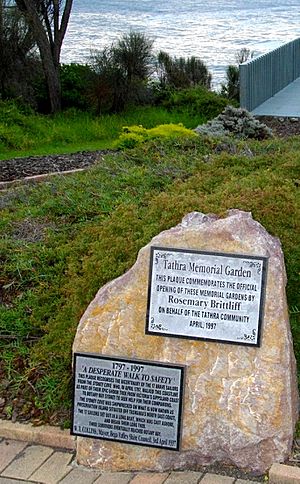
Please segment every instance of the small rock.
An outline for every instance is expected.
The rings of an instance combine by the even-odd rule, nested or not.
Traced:
[[[291,117],[290,120],[290,122],[294,123],[299,121],[299,118],[295,117]]]
[[[10,381],[8,380],[2,380],[1,385],[4,390],[7,389],[10,385]]]
[[[5,404],[6,400],[4,398],[0,398],[0,407],[3,407]]]
[[[17,420],[18,414],[18,412],[15,408],[14,411],[13,411],[11,419],[14,424]]]

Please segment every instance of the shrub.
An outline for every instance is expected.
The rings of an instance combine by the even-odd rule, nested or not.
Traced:
[[[211,87],[211,79],[212,77],[203,61],[200,59],[194,56],[186,58],[180,57],[181,58],[171,57],[167,52],[160,51],[157,58],[157,67],[159,80],[162,87],[180,88],[178,89],[186,88],[198,85],[202,85],[208,89]]]
[[[124,108],[126,100],[126,90],[124,72],[116,64],[113,55],[113,51],[111,47],[94,53],[92,57],[90,66],[93,73],[93,77],[89,94],[90,100],[97,114],[108,112],[116,112],[120,111]]]
[[[141,33],[135,32],[131,32],[128,34],[124,34],[118,42],[110,46],[99,52],[94,53],[91,59],[91,66],[94,76],[91,93],[91,97],[96,106],[97,113],[106,112],[121,112],[129,102],[136,103],[142,99],[147,88],[147,83],[151,70],[152,49],[153,41]]]
[[[162,104],[168,109],[173,109],[180,110],[184,112],[187,111],[192,114],[199,114],[203,116],[207,119],[215,118],[225,107],[228,103],[228,100],[216,93],[208,90],[203,87],[198,86],[196,87],[173,92],[169,94],[167,99]]]
[[[118,140],[117,141],[116,146],[121,149],[126,148],[132,148],[143,142],[153,139],[157,139],[161,138],[166,139],[171,139],[185,137],[195,137],[194,131],[187,129],[183,125],[179,123],[180,124],[170,124],[160,125],[156,127],[150,129],[146,129],[141,126],[137,126],[123,127],[123,131]]]
[[[90,66],[74,63],[69,64],[62,64],[60,67],[60,72],[62,96],[62,108],[73,108],[85,110],[89,107],[88,92],[92,79],[92,72]]]
[[[113,47],[113,53],[115,64],[124,70],[126,79],[129,84],[134,80],[143,81],[147,81],[152,70],[152,66],[153,54],[152,56],[153,41],[144,34],[139,32],[132,32],[123,35]]]
[[[253,57],[254,53],[250,51],[250,50],[246,48],[242,48],[235,54],[236,64],[229,65],[226,70],[226,83],[221,83],[221,95],[229,98],[227,99],[233,100],[239,103],[239,93],[240,89],[239,80],[239,65],[247,61]]]
[[[233,106],[227,106],[223,112],[214,119],[206,124],[198,126],[195,130],[198,134],[202,134],[214,137],[222,137],[230,135],[234,135],[240,138],[252,138],[260,140],[268,138],[272,136],[272,131],[264,124],[260,122],[250,113],[246,109],[231,107]]]
[[[235,101],[239,102],[239,89],[240,91],[239,82],[239,67],[234,65],[229,65],[226,70],[226,84],[223,83],[221,86],[221,94],[231,100],[235,100]]]

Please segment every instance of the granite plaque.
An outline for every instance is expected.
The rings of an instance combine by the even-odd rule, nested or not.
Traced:
[[[137,360],[133,360],[81,353],[74,353],[74,388],[73,411],[71,434],[75,435],[116,441],[124,443],[178,450],[180,446],[184,366]]]
[[[260,346],[260,341],[265,289],[265,279],[267,267],[267,258],[263,257],[170,248],[151,247],[150,268],[147,313],[146,320],[146,333],[154,335],[182,337],[253,346]]]

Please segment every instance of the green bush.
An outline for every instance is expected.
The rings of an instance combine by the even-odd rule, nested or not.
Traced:
[[[208,90],[200,86],[198,87],[180,90],[169,93],[168,98],[162,104],[168,109],[175,109],[183,112],[187,111],[192,114],[199,114],[207,119],[211,119],[217,116],[225,107],[229,102],[227,99],[214,92]]]
[[[38,129],[35,124],[35,120],[36,120],[34,112],[28,105],[24,105],[15,101],[0,101],[0,141],[2,146],[6,149],[29,149],[34,143],[34,137]]]
[[[221,95],[228,98],[228,99],[233,100],[239,103],[239,93],[240,89],[239,84],[239,67],[234,65],[229,65],[226,69],[226,83],[221,84]]]
[[[0,99],[0,122],[4,123],[8,126],[15,126],[13,125],[25,126],[28,120],[28,116],[34,115],[34,111],[28,105],[24,104],[18,100],[2,101]]]
[[[169,87],[177,89],[181,89],[201,85],[210,90],[212,77],[203,61],[200,59],[194,56],[186,58],[180,57],[181,58],[171,57],[167,52],[160,51],[157,57],[157,66],[158,76],[161,86],[165,88]]]
[[[99,52],[94,52],[91,58],[91,68],[94,74],[91,90],[91,99],[96,108],[96,113],[111,112],[119,112],[123,110],[128,103],[138,104],[145,96],[147,89],[147,84],[151,71],[152,51],[153,41],[144,34],[137,32],[131,32],[124,35],[115,43]]]
[[[239,69],[239,65],[253,58],[254,54],[253,52],[246,48],[242,48],[237,52],[235,56],[236,64],[232,64],[227,66],[226,73],[226,82],[221,84],[221,95],[226,97],[232,101],[235,101],[238,106],[239,101],[240,87]]]
[[[124,34],[113,46],[114,61],[125,73],[127,83],[129,84],[134,80],[143,81],[147,81],[152,70],[152,66],[153,56],[152,52],[153,44],[153,40],[146,36],[144,33],[131,31],[127,34]]]
[[[74,63],[69,64],[62,64],[60,67],[61,87],[62,95],[62,108],[74,108],[84,110],[88,109],[90,106],[88,95],[92,78],[92,72],[90,66]]]

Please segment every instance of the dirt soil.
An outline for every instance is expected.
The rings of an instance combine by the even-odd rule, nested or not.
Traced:
[[[265,116],[260,116],[256,118],[267,126],[272,129],[274,135],[283,138],[300,134],[300,118],[279,117]]]

